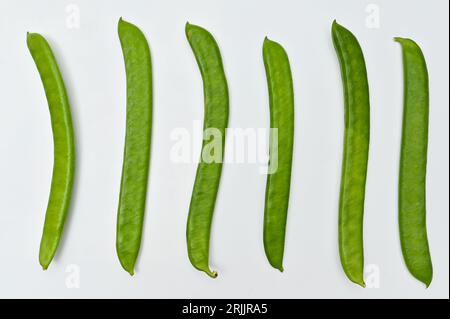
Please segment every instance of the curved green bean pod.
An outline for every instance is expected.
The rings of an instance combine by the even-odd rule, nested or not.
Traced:
[[[134,25],[121,19],[118,23],[118,32],[125,62],[127,85],[126,133],[119,203],[117,221],[116,249],[122,267],[133,276],[136,261],[140,248],[148,182],[152,120],[152,72],[150,50],[144,34]]]
[[[266,38],[263,45],[263,56],[266,73],[269,96],[271,133],[269,151],[269,172],[267,177],[265,201],[263,237],[266,256],[270,264],[278,270],[283,271],[283,259],[285,239],[285,232],[289,200],[294,132],[294,97],[291,70],[287,54],[281,45]],[[275,128],[277,135],[273,135]]]
[[[218,274],[209,268],[209,248],[211,224],[222,170],[223,152],[225,145],[225,131],[228,121],[229,106],[228,87],[218,46],[212,35],[206,30],[198,26],[187,23],[185,30],[188,41],[194,54],[203,79],[204,103],[204,120],[203,127],[204,133],[211,129],[217,131],[221,138],[220,145],[221,149],[220,160],[209,162],[204,158],[208,142],[205,135],[202,147],[202,155],[198,166],[192,195],[190,205],[186,231],[188,254],[190,261],[195,268],[206,273],[211,277],[215,278]]]
[[[39,261],[44,270],[48,268],[57,250],[60,241],[70,204],[74,176],[75,164],[75,153],[74,136],[69,102],[63,80],[55,58],[49,45],[45,38],[39,34],[35,33],[27,33],[27,45],[39,72],[45,91],[50,112],[54,146],[54,160],[51,187],[40,246],[39,257]]]
[[[370,110],[368,78],[363,53],[357,40],[351,32],[334,21],[332,28],[332,37],[340,64],[344,92],[345,120],[344,146],[339,208],[339,218],[338,225],[340,258],[344,272],[351,281],[364,287],[363,270],[364,265],[363,246],[363,220],[365,189],[368,159],[370,130]]]
[[[411,39],[396,38],[395,40],[401,44],[403,54],[404,74],[404,99],[403,120],[399,183],[399,225],[401,244],[404,260],[411,274],[428,287],[432,281],[433,271],[427,236],[426,223],[426,176],[428,133],[429,101],[428,74],[425,59],[419,46]]]

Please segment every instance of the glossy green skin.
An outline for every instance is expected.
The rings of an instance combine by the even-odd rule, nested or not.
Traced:
[[[413,41],[409,39],[395,38],[402,46],[404,69],[404,104],[402,137],[399,182],[399,226],[402,251],[406,265],[412,275],[428,287],[432,281],[433,271],[427,236],[426,223],[426,176],[428,133],[429,101],[428,76],[426,63],[420,47]]]
[[[268,174],[267,178],[265,202],[263,237],[265,252],[269,262],[276,269],[283,271],[283,259],[285,239],[285,232],[289,200],[294,134],[294,97],[291,70],[287,54],[281,45],[266,38],[263,45],[263,56],[266,73],[269,94],[270,116],[270,125],[272,129],[277,129],[278,139],[274,145],[273,136],[270,140],[269,155],[269,165],[277,165],[277,167],[269,170],[275,172]],[[274,147],[279,147],[276,152],[272,151]]]
[[[370,114],[369,91],[366,68],[363,53],[357,40],[351,32],[334,22],[332,28],[332,37],[340,64],[344,93],[345,119],[344,147],[341,182],[338,226],[339,240],[339,248],[341,263],[345,273],[351,281],[364,287],[363,270],[364,265],[363,246],[363,220],[365,189],[367,170],[370,132]]]
[[[149,166],[152,120],[152,72],[150,50],[145,37],[139,29],[132,24],[120,19],[118,25],[118,32],[125,62],[127,86],[126,132],[120,195],[117,219],[116,249],[122,267],[133,276],[136,261],[140,248],[146,200]]]
[[[36,33],[27,33],[27,45],[38,69],[45,91],[50,112],[53,135],[54,147],[54,161],[50,194],[47,208],[43,232],[40,245],[39,257],[39,261],[44,270],[48,268],[57,250],[60,241],[70,204],[74,176],[75,164],[75,153],[74,136],[69,102],[63,80],[56,61],[48,42],[40,35]]]
[[[222,155],[223,160],[225,142],[225,131],[228,121],[229,106],[228,87],[218,46],[212,35],[206,29],[187,23],[185,29],[187,38],[195,56],[203,80],[204,102],[204,120],[203,129],[214,128],[220,131],[221,135]],[[195,268],[206,273],[211,277],[215,278],[218,274],[209,268],[209,248],[211,224],[222,170],[222,161],[218,162],[207,163],[201,158],[197,171],[190,205],[186,231],[188,254],[190,261]],[[211,141],[203,140],[202,155],[205,145]]]

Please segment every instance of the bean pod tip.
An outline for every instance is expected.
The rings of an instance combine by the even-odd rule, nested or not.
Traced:
[[[366,285],[363,278],[362,277],[360,278],[355,278],[351,276],[351,274],[346,273],[348,278],[350,279],[350,281],[362,287],[362,288],[366,288]]]
[[[205,273],[210,277],[213,278],[213,279],[218,277],[218,272],[216,271],[211,270],[208,265],[203,266],[195,265],[194,266],[196,269]],[[192,261],[191,259],[191,263],[193,263]]]
[[[123,263],[121,258],[119,256],[119,260],[121,264],[123,269],[131,275],[129,276],[134,276],[135,272],[134,269],[134,265],[130,267],[131,266],[126,266],[125,263]]]
[[[204,267],[193,266],[198,270],[203,271],[205,273],[210,277],[214,279],[218,277],[218,272],[216,271],[214,271],[210,269],[207,266],[203,268]]]
[[[185,33],[187,38],[190,39],[192,36],[192,30],[194,27],[201,28],[197,26],[192,24],[187,21],[185,25]]]
[[[335,18],[332,23],[332,29],[335,29],[340,26]]]
[[[413,40],[408,38],[398,37],[394,37],[394,41],[399,43],[402,46],[409,46],[419,48],[419,45]]]
[[[394,41],[395,41],[401,44],[405,43],[409,41],[413,41],[412,40],[400,37],[394,37]]]
[[[30,49],[33,45],[32,41],[35,37],[36,38],[42,37],[41,38],[43,37],[38,33],[27,32],[27,37],[26,42],[27,40],[27,45]]]

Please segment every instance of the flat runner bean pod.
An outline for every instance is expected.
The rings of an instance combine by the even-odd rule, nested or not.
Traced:
[[[209,248],[211,224],[222,170],[223,152],[225,145],[225,131],[228,121],[229,106],[228,87],[218,46],[212,35],[206,30],[198,26],[187,23],[185,30],[187,38],[195,56],[203,80],[204,102],[204,121],[203,125],[204,135],[200,162],[198,166],[190,205],[186,231],[188,254],[190,261],[195,268],[206,273],[213,278],[217,276],[216,272],[209,269]],[[220,154],[214,154],[217,160],[210,161],[205,158],[209,156],[207,136],[208,129],[220,134]]]
[[[340,65],[343,84],[345,121],[344,146],[339,207],[339,218],[338,225],[340,258],[344,272],[351,281],[364,287],[363,270],[364,265],[363,246],[363,217],[370,134],[370,113],[369,90],[366,67],[362,50],[355,36],[349,31],[334,21],[332,28],[332,37]]]
[[[149,167],[152,120],[152,72],[150,50],[144,34],[134,25],[121,19],[118,23],[118,32],[125,62],[127,87],[126,133],[119,203],[117,221],[116,250],[122,267],[133,276],[136,261],[140,247],[146,199]]]
[[[269,262],[276,269],[283,271],[283,259],[285,240],[285,232],[289,199],[293,148],[294,126],[294,99],[292,78],[290,66],[287,54],[281,45],[266,38],[263,45],[263,57],[266,73],[269,96],[271,133],[269,151],[269,169],[266,186],[263,237],[265,252]],[[277,132],[274,137],[274,128]]]
[[[45,38],[39,34],[35,33],[27,33],[27,45],[39,72],[44,88],[50,113],[53,136],[54,148],[54,158],[52,178],[50,194],[45,219],[39,254],[39,261],[44,270],[48,268],[57,250],[60,241],[70,204],[74,176],[75,164],[75,153],[74,136],[69,102],[64,83],[55,58],[49,45]]]
[[[405,262],[411,274],[428,287],[432,281],[433,271],[427,236],[426,223],[426,176],[428,133],[429,101],[428,72],[424,56],[419,46],[413,40],[401,38],[394,38],[402,46],[404,70],[404,99],[403,120],[399,183],[399,227],[402,251]]]

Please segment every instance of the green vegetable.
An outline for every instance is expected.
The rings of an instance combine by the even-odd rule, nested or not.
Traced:
[[[204,120],[203,129],[206,134],[210,129],[217,132],[219,136],[212,134],[212,139],[219,138],[220,150],[213,149],[221,153],[213,154],[217,160],[210,161],[206,160],[210,150],[208,144],[213,142],[207,140],[207,133],[204,137],[202,148],[202,155],[198,166],[192,195],[190,204],[186,235],[187,239],[188,254],[190,261],[195,268],[206,273],[214,279],[218,273],[209,269],[209,248],[211,224],[221,175],[224,148],[225,144],[225,131],[228,121],[229,100],[227,83],[218,46],[212,35],[206,29],[187,23],[185,29],[187,38],[194,54],[203,79],[204,101]]]
[[[148,44],[142,32],[134,25],[120,19],[118,25],[118,32],[125,62],[127,85],[126,133],[119,205],[118,209],[116,246],[118,257],[123,268],[133,276],[134,268],[140,247],[146,199],[149,166],[152,120],[152,72],[150,52]]]
[[[69,102],[63,80],[56,61],[48,42],[40,35],[36,33],[27,33],[27,44],[30,52],[34,60],[42,80],[48,103],[51,118],[54,146],[54,159],[53,170],[50,194],[47,208],[43,232],[40,246],[39,261],[44,270],[48,268],[57,250],[60,241],[70,204],[74,176],[75,164],[75,154],[74,137]]]
[[[396,38],[395,40],[401,44],[403,53],[404,73],[404,103],[399,185],[399,225],[402,250],[405,262],[411,274],[428,287],[432,280],[433,272],[427,237],[426,222],[426,177],[428,130],[429,104],[428,74],[425,59],[419,46],[411,39]]]
[[[288,208],[290,187],[294,131],[294,101],[293,86],[290,66],[287,54],[281,45],[266,38],[263,45],[263,56],[267,79],[269,95],[271,133],[269,151],[269,173],[267,178],[264,217],[264,228],[263,235],[265,252],[269,262],[273,267],[282,271],[285,237],[285,232]],[[274,134],[275,128],[276,136]]]
[[[341,261],[345,273],[351,281],[364,287],[363,270],[364,265],[363,246],[363,220],[365,189],[368,159],[370,128],[370,114],[369,91],[366,68],[363,53],[357,40],[351,32],[334,21],[332,28],[332,37],[340,64],[344,92],[345,120],[344,146],[340,194],[338,231],[339,235],[339,249]]]

